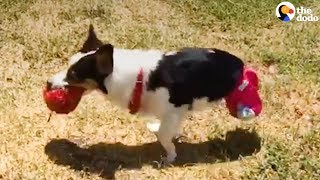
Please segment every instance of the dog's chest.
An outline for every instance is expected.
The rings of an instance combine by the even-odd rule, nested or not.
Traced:
[[[113,103],[119,105],[124,108],[128,108],[128,104],[131,98],[132,98],[132,94],[135,88],[137,80],[137,76],[142,68],[143,72],[143,84],[146,85],[149,75],[152,70],[156,68],[158,62],[161,58],[162,54],[160,51],[154,50],[145,51],[141,50],[130,50],[116,49],[114,53],[114,69],[113,73],[109,77],[105,79],[104,83],[107,88],[109,92],[108,97]],[[142,101],[146,95],[146,90],[143,90]]]

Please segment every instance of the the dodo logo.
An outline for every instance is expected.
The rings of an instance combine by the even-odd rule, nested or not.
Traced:
[[[279,4],[276,8],[276,16],[281,20],[285,22],[288,22],[294,18],[295,14],[295,9],[294,5],[289,2],[283,2]]]

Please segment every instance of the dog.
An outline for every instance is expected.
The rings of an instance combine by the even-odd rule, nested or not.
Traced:
[[[138,50],[120,49],[114,48],[112,44],[104,43],[98,39],[92,25],[90,25],[87,38],[82,47],[77,53],[70,57],[68,68],[54,75],[48,79],[47,84],[52,88],[63,88],[66,86],[77,86],[85,88],[87,92],[94,90],[100,90],[113,103],[125,109],[129,109],[132,114],[151,116],[158,120],[161,123],[150,123],[146,126],[156,134],[159,141],[165,150],[167,155],[164,160],[169,163],[173,162],[177,156],[173,140],[179,133],[181,124],[186,113],[197,108],[199,102],[207,102],[207,104],[218,102],[232,93],[238,87],[244,84],[239,83],[244,71],[244,62],[237,57],[225,51],[213,48],[186,47],[176,51],[170,52],[166,52],[159,50]],[[246,107],[250,116],[255,116],[257,113],[250,107]],[[255,92],[254,96],[259,96]]]

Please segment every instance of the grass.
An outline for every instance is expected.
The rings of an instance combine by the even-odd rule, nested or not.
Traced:
[[[275,16],[274,10],[279,1],[272,0],[257,1],[251,0],[216,1],[202,0],[160,0],[103,1],[65,0],[48,1],[44,0],[13,1],[1,0],[0,5],[0,82],[1,87],[0,96],[0,179],[96,179],[112,177],[119,179],[291,179],[319,179],[320,159],[320,78],[320,40],[319,23],[301,22],[293,21],[289,23],[280,22]],[[187,138],[177,145],[180,153],[177,163],[172,167],[158,170],[156,162],[163,153],[153,134],[146,130],[144,123],[139,117],[131,116],[106,101],[97,93],[84,97],[77,110],[66,116],[53,115],[51,122],[47,123],[48,111],[42,99],[41,90],[44,83],[49,76],[65,67],[67,63],[66,59],[80,47],[86,36],[87,29],[90,23],[94,24],[101,39],[123,48],[154,48],[170,50],[185,46],[215,47],[230,51],[243,59],[248,64],[256,68],[261,80],[261,95],[264,101],[264,107],[262,115],[252,122],[241,122],[229,116],[225,108],[221,107],[189,115],[184,124],[183,133]],[[320,16],[320,3],[315,0],[291,1],[296,6],[310,7],[316,15]]]

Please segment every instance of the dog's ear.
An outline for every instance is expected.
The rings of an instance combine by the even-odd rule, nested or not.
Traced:
[[[95,50],[96,50],[103,45],[102,41],[99,40],[96,35],[94,31],[94,28],[92,24],[90,24],[88,34],[87,40],[84,43],[80,51],[80,52],[85,53]]]
[[[114,49],[112,45],[110,44],[105,44],[98,49],[96,53],[97,67],[99,73],[104,74],[111,74],[113,70],[113,49]]]

